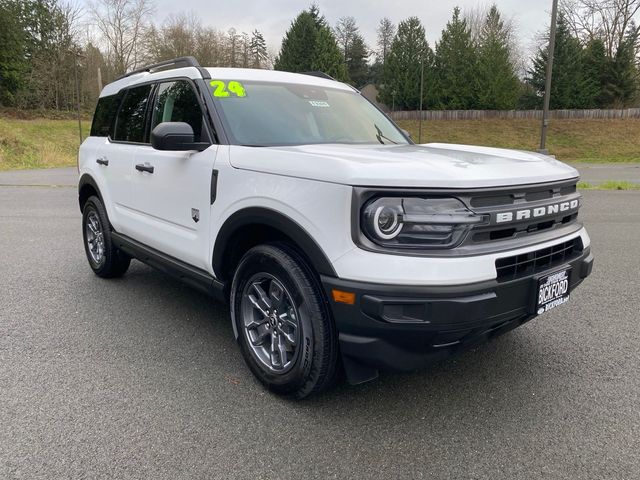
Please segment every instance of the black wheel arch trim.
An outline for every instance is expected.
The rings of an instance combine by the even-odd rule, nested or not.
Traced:
[[[224,278],[223,268],[225,257],[225,252],[233,236],[240,228],[252,225],[259,225],[276,229],[286,236],[290,238],[307,257],[318,274],[333,277],[338,276],[333,266],[322,249],[309,233],[293,219],[278,211],[262,207],[248,207],[234,213],[227,219],[217,235],[214,248],[212,266],[217,278]]]
[[[78,185],[78,197],[79,207],[81,211],[83,206],[81,194],[83,188],[87,185],[91,186],[96,192],[100,200],[104,203],[102,197],[101,192],[94,178],[90,174],[86,173],[81,176]]]

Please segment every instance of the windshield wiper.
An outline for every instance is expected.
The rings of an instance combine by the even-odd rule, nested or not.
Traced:
[[[386,144],[387,143],[383,141],[384,138],[393,144],[397,144],[398,143],[394,141],[384,135],[379,127],[375,124],[374,125],[374,126],[377,132],[376,137],[376,138],[382,145]]]

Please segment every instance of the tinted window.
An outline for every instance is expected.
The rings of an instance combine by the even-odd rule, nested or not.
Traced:
[[[144,142],[145,124],[145,116],[151,85],[136,87],[129,89],[126,93],[116,120],[115,132],[114,139],[119,141],[136,142],[140,143]]]
[[[186,122],[193,128],[194,134],[194,141],[198,142],[201,141],[201,137],[203,122],[203,115],[194,90],[188,82],[180,80],[180,81],[161,83],[158,88],[155,104],[153,110],[151,129],[160,123],[165,122]]]
[[[104,97],[99,99],[94,115],[90,135],[105,137],[110,135],[119,103],[120,96],[116,95]]]

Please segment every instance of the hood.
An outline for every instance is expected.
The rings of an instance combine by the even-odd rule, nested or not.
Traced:
[[[358,186],[448,188],[471,188],[531,184],[564,180],[579,177],[578,171],[548,156],[530,152],[485,147],[445,144],[405,145],[365,145],[321,144],[315,145],[276,147],[247,147],[233,146],[230,153],[232,165],[237,168],[335,183]]]

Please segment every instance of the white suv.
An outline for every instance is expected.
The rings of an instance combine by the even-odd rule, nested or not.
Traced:
[[[407,134],[353,88],[323,75],[245,69],[203,68],[190,56],[135,71],[103,88],[89,135],[79,153],[79,198],[87,258],[93,271],[101,277],[122,276],[134,257],[230,303],[233,328],[245,360],[258,379],[276,392],[301,398],[326,388],[342,369],[351,384],[374,379],[380,369],[411,370],[497,336],[568,300],[569,294],[592,270],[589,234],[577,220],[581,195],[575,190],[579,175],[573,168],[540,154],[491,148],[441,144],[415,145]]]

